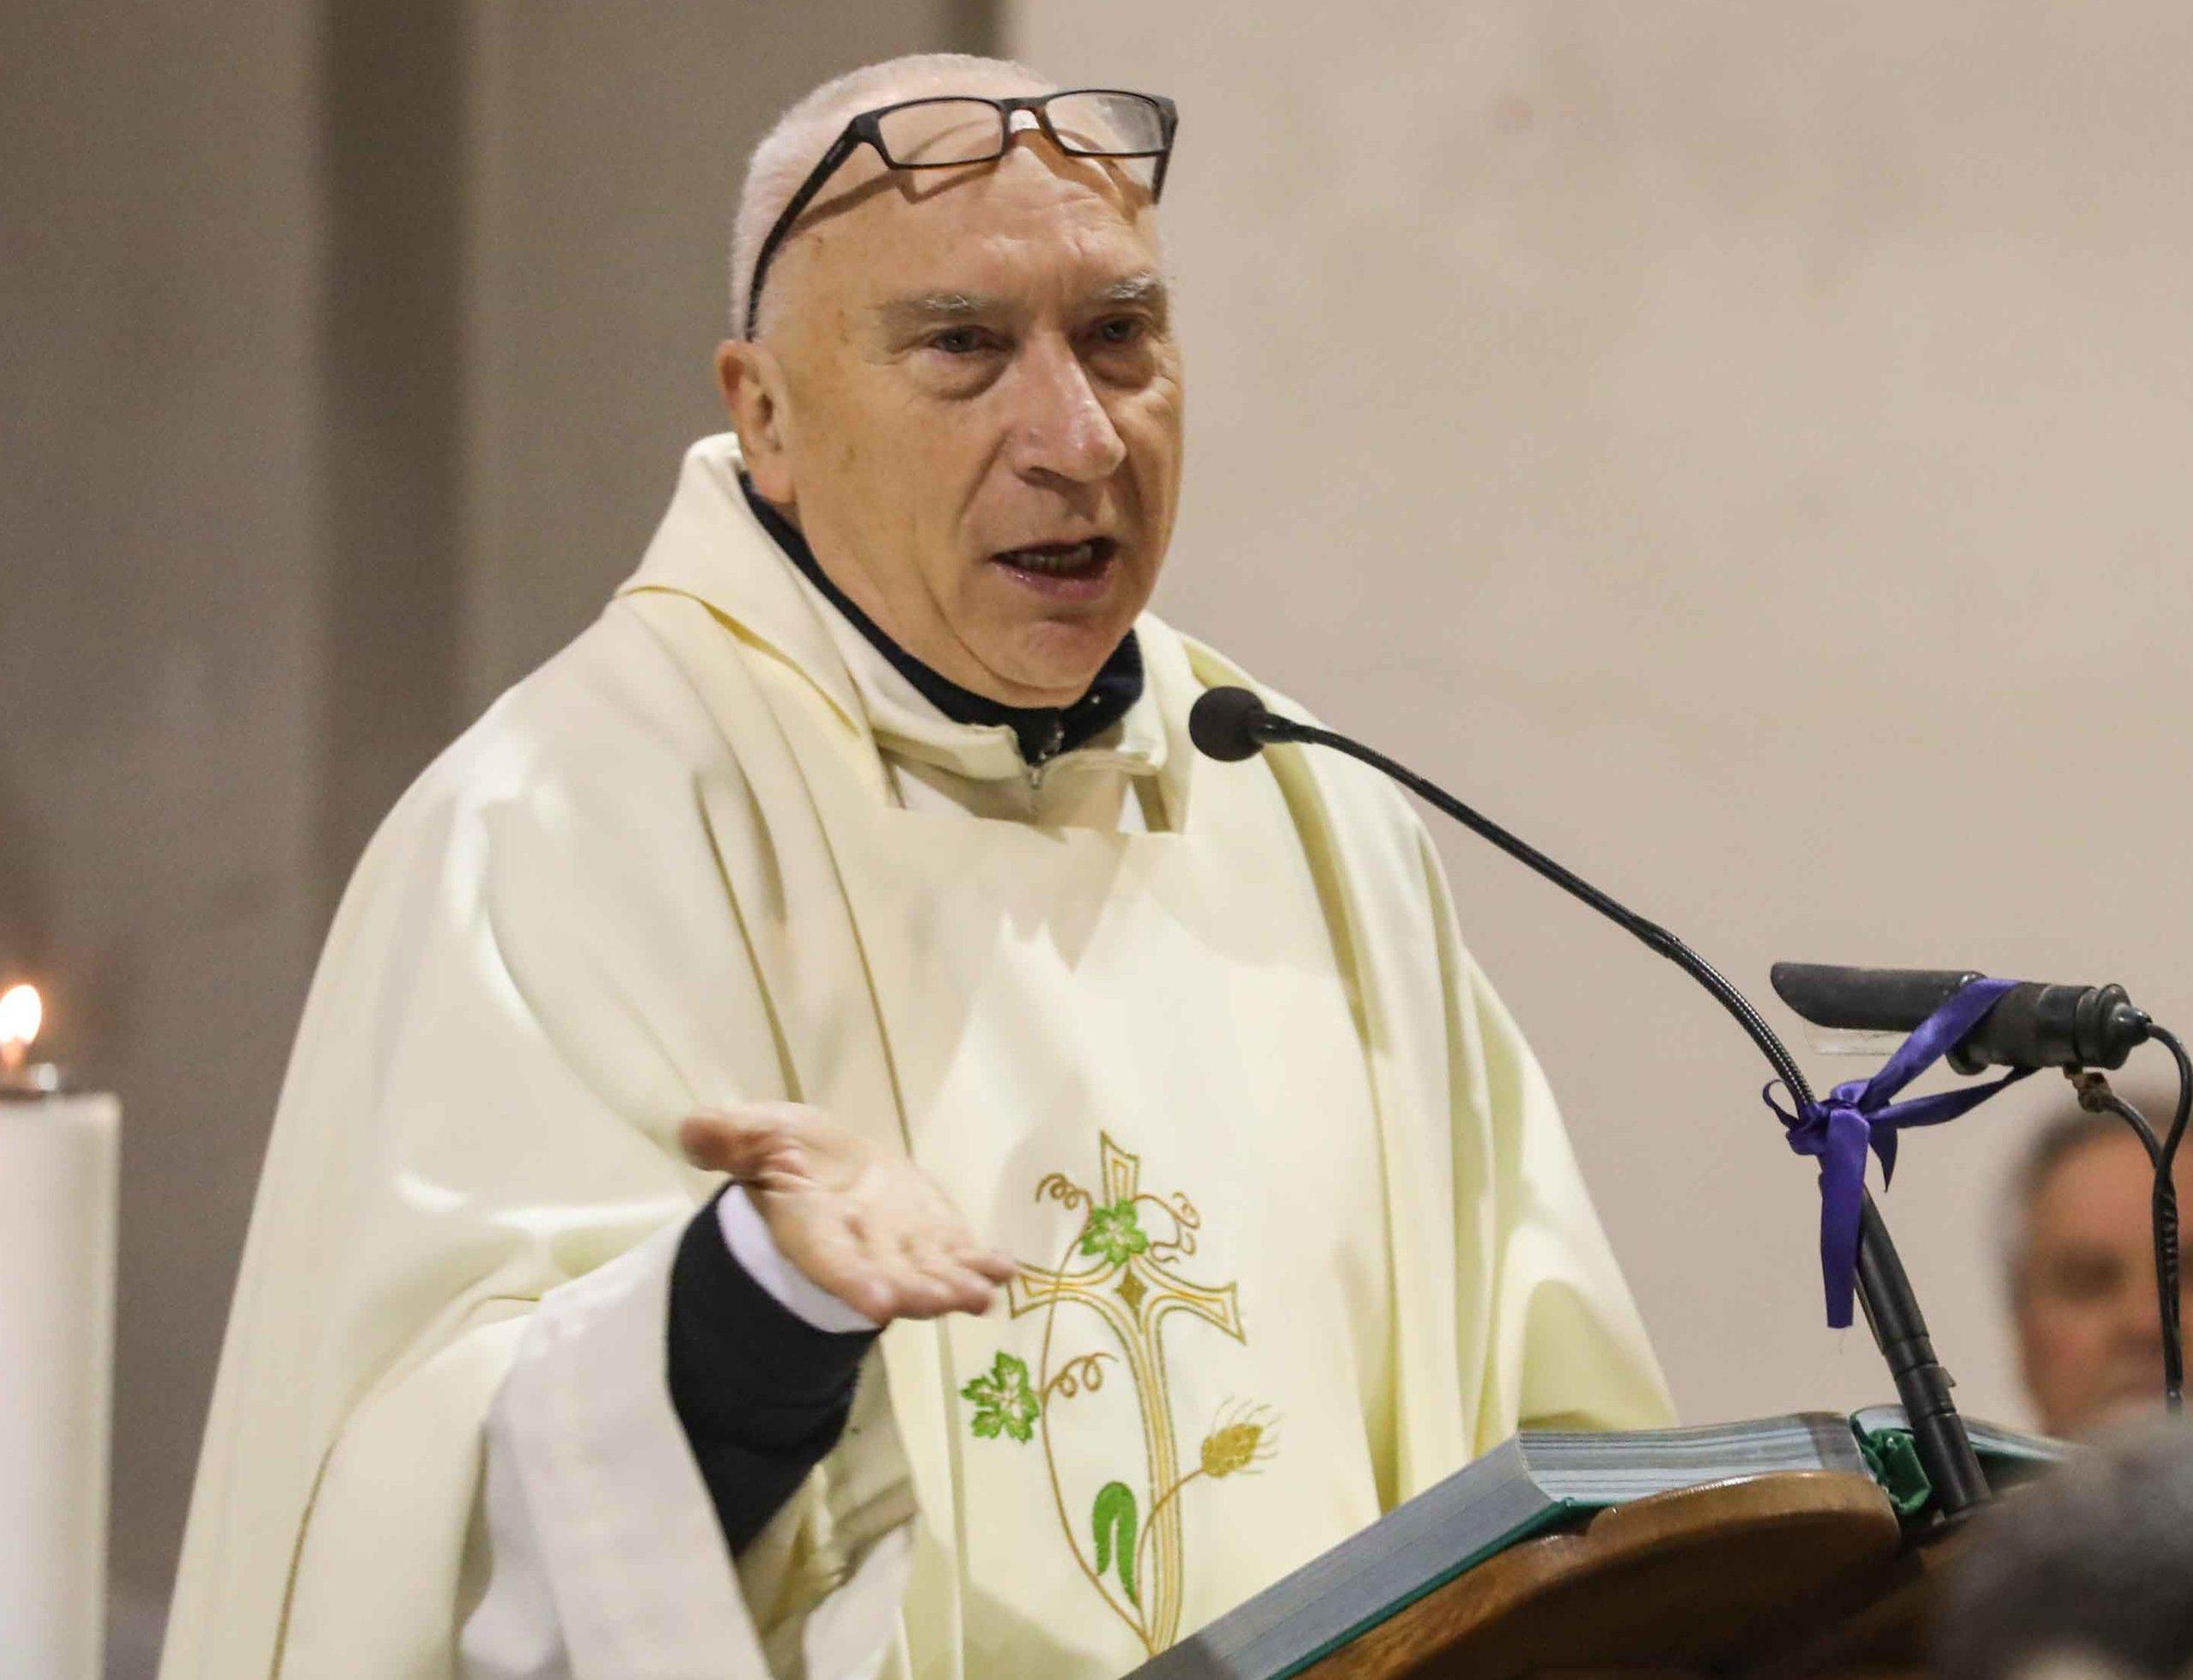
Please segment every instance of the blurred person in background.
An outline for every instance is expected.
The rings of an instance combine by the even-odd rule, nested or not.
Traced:
[[[2193,1672],[2193,1426],[2172,1418],[2139,1425],[1977,1520],[1948,1579],[1937,1638],[1937,1671],[1943,1680],[2068,1680],[2074,1676],[2169,1680]]]
[[[2160,1404],[2161,1353],[2151,1218],[2152,1169],[2143,1145],[2120,1118],[2072,1109],[2053,1118],[2035,1139],[2013,1181],[2013,1234],[2009,1279],[2022,1374],[2038,1421],[2051,1434],[2076,1439]],[[2172,1114],[2175,1091],[2129,1086],[2122,1092],[2163,1134]],[[2182,1154],[2175,1174],[2183,1203],[2193,1181]]]

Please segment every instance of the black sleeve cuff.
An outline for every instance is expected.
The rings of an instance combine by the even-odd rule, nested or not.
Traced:
[[[733,1553],[744,1550],[837,1442],[849,1414],[859,1365],[877,1332],[834,1333],[816,1329],[772,1297],[738,1264],[724,1240],[714,1198],[687,1226],[673,1263],[669,1296],[667,1361],[672,1398]]]

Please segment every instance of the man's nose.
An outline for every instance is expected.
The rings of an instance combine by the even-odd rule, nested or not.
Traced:
[[[1115,472],[1126,458],[1126,445],[1091,383],[1085,367],[1069,344],[1032,344],[1022,368],[1023,383],[1013,446],[1013,465],[1023,477],[1085,484],[1100,482]]]

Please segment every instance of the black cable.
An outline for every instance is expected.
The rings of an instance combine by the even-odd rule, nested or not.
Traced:
[[[2075,1087],[2081,1107],[2095,1115],[2110,1114],[2124,1120],[2137,1136],[2153,1167],[2159,1166],[2162,1145],[2147,1118],[2138,1109],[2117,1095],[2100,1072],[2069,1067],[2064,1072]]]
[[[2179,1073],[2179,1095],[2173,1119],[2156,1163],[2153,1205],[2158,1252],[2158,1283],[2165,1333],[2165,1398],[2167,1409],[2176,1414],[2183,1409],[2183,1369],[2180,1331],[2179,1253],[2177,1203],[2173,1172],[2174,1159],[2193,1112],[2193,1060],[2178,1037],[2166,1028],[2150,1023],[2149,1037],[2171,1050]]]
[[[2177,1411],[2182,1405],[2183,1360],[2178,1290],[2179,1254],[2178,1213],[2173,1177],[2164,1163],[2165,1145],[2158,1139],[2150,1122],[2135,1105],[2118,1096],[2100,1071],[2066,1068],[2082,1107],[2090,1113],[2112,1115],[2126,1121],[2142,1143],[2152,1168],[2151,1229],[2166,1408]],[[2181,1093],[2187,1089],[2184,1069],[2181,1067]]]

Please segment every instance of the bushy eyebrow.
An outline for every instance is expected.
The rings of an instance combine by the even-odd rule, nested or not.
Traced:
[[[1095,290],[1094,300],[1113,305],[1144,308],[1162,321],[1169,314],[1169,291],[1162,277],[1155,272],[1146,272],[1114,280]]]
[[[911,333],[929,326],[978,318],[995,309],[999,301],[984,296],[961,291],[940,291],[889,300],[880,306],[876,314],[886,332],[895,337]]]
[[[983,319],[1007,312],[1012,307],[1004,298],[961,290],[941,290],[893,298],[878,306],[875,316],[887,336],[894,338],[907,338],[935,326]],[[1105,283],[1086,294],[1086,302],[1110,307],[1138,307],[1148,310],[1162,322],[1169,317],[1169,293],[1163,278],[1154,272],[1144,272]]]

